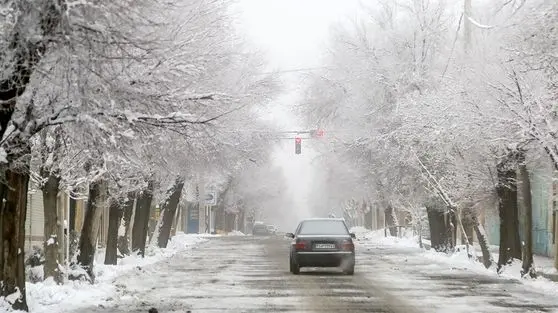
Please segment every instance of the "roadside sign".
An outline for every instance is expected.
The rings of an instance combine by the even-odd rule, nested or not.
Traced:
[[[211,191],[207,193],[206,192],[205,199],[205,204],[210,206],[214,206],[217,205],[217,194],[215,191]]]

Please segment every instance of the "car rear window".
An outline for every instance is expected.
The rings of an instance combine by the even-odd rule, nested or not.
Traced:
[[[345,225],[342,221],[334,220],[318,220],[314,221],[303,221],[298,234],[305,235],[347,235],[348,233],[347,229]]]

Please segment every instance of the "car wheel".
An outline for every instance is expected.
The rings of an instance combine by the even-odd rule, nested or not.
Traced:
[[[352,275],[354,274],[355,262],[353,258],[343,269],[343,272],[348,275]]]
[[[354,264],[350,266],[349,266],[344,270],[345,274],[349,275],[353,275],[354,273]]]
[[[290,262],[290,272],[296,275],[300,273],[300,269],[299,265],[294,262],[291,257]]]

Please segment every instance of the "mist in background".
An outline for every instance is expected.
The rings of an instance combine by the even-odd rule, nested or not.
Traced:
[[[321,66],[321,59],[326,49],[332,25],[352,18],[358,6],[358,1],[350,0],[264,0],[241,0],[241,28],[253,43],[267,56],[270,71],[285,72],[281,77],[285,84],[286,93],[275,100],[264,114],[263,118],[276,125],[283,130],[304,130],[313,125],[306,125],[294,114],[293,107],[300,104],[304,83],[302,72],[287,72],[293,70],[317,68]],[[294,154],[294,140],[283,139],[274,149],[275,164],[281,167],[288,187],[281,196],[286,198],[284,207],[280,209],[267,210],[263,207],[261,219],[276,224],[283,230],[292,232],[300,219],[308,217],[327,216],[331,209],[327,207],[327,195],[324,189],[320,202],[315,201],[321,190],[315,190],[327,182],[319,181],[321,172],[328,170],[317,167],[312,162],[318,153],[312,149],[312,140],[302,140],[302,154],[298,155]]]

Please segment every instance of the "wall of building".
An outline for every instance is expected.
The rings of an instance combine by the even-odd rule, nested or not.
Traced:
[[[550,177],[540,170],[536,170],[532,172],[531,179],[532,210],[533,212],[533,230],[532,234],[533,238],[533,250],[536,254],[549,256],[552,255],[552,228],[551,221],[552,177]]]
[[[30,189],[27,201],[27,210],[25,228],[25,251],[28,252],[32,250],[34,246],[43,249],[44,243],[44,211],[42,191],[37,189]],[[58,198],[58,215],[61,221],[59,234],[64,234],[64,227],[68,227],[69,213],[69,195],[65,192],[60,192]],[[83,224],[84,208],[85,210],[84,200],[76,200],[76,229],[79,233]],[[67,243],[63,236],[61,238],[59,254],[62,259],[67,254]]]
[[[25,229],[26,238],[25,243],[25,251],[27,252],[32,250],[33,246],[36,246],[42,249],[44,244],[43,245],[44,231],[44,224],[43,201],[42,192],[40,191],[31,190],[28,194],[27,203],[27,209]]]
[[[533,243],[533,250],[535,254],[552,257],[554,256],[556,247],[556,227],[552,227],[556,219],[552,212],[557,209],[555,199],[558,187],[546,170],[532,170],[530,174],[533,221],[533,229],[532,233]],[[500,222],[497,203],[483,207],[483,216],[484,224],[489,240],[489,244],[494,245],[499,245],[499,232]],[[525,215],[524,209],[519,200],[519,208],[520,236],[523,241],[523,234]],[[519,199],[523,196],[519,191]]]

